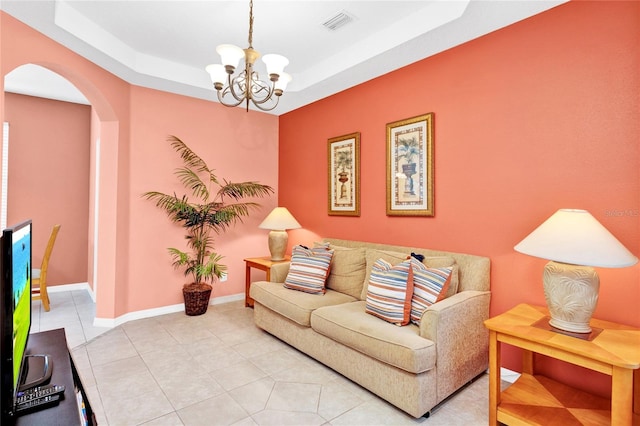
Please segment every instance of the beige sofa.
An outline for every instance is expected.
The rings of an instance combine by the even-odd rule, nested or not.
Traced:
[[[488,334],[482,323],[489,315],[490,287],[490,260],[485,257],[418,248],[387,245],[328,238],[324,240],[335,250],[327,283],[327,292],[322,296],[283,288],[289,263],[278,264],[271,271],[271,282],[262,281],[252,283],[250,293],[254,301],[254,316],[256,325],[347,377],[416,418],[429,414],[431,409],[461,387],[486,370],[488,362]],[[424,255],[424,263],[431,267],[448,266],[455,263],[448,297],[432,305],[425,311],[419,327],[413,324],[401,327],[391,324],[365,312],[366,288],[364,284],[373,262],[381,257],[391,261],[396,257],[406,256],[413,252]]]

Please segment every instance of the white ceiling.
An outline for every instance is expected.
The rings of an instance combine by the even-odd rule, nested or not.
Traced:
[[[279,53],[289,58],[290,64],[285,70],[294,77],[273,113],[282,114],[549,9],[567,0],[515,0],[503,1],[483,0],[341,1],[319,0],[254,0],[254,20],[253,47],[261,53]],[[218,1],[162,0],[94,0],[74,1],[52,0],[0,0],[0,8],[11,15],[132,84],[209,100],[218,101],[204,66],[220,61],[214,49],[218,44],[231,43],[243,48],[248,46],[249,0]],[[17,68],[5,78],[5,90],[77,102],[87,102],[70,84],[58,91],[59,80],[43,80],[42,69],[34,66]],[[354,18],[351,23],[332,32],[321,25],[338,12],[345,12]]]

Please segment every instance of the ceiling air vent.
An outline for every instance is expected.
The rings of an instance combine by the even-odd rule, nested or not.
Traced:
[[[330,31],[334,31],[348,24],[354,20],[353,16],[344,10],[340,10],[342,11],[337,12],[330,17],[325,20],[322,25]]]

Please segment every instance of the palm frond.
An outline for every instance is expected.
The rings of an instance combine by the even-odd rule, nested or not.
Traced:
[[[183,185],[191,190],[193,195],[201,200],[206,203],[208,200],[210,195],[208,187],[206,183],[202,181],[199,175],[192,169],[186,167],[182,168],[176,169],[175,173],[178,178]]]
[[[208,235],[202,235],[190,233],[185,237],[187,240],[187,245],[195,251],[193,252],[203,255],[213,248],[213,239]]]
[[[254,202],[246,202],[244,203],[238,203],[221,206],[216,210],[208,214],[206,218],[207,223],[212,227],[217,234],[227,230],[230,226],[242,221],[242,217],[249,216],[250,210],[259,208],[261,206]]]
[[[185,222],[189,223],[193,221],[190,218],[197,214],[197,206],[191,204],[186,196],[182,196],[182,200],[175,195],[170,195],[154,191],[153,191],[142,194],[145,198],[156,201],[156,206],[165,211],[173,222]]]
[[[208,167],[204,161],[194,152],[179,138],[171,134],[168,139],[171,143],[171,145],[180,156],[184,163],[187,167],[194,168],[199,171],[209,171]]]
[[[149,200],[156,201],[156,206],[164,210],[170,214],[176,210],[179,209],[179,205],[189,201],[183,197],[183,199],[179,199],[176,195],[170,195],[155,191],[151,191],[143,194],[143,197]]]
[[[176,267],[181,266],[187,263],[190,259],[190,255],[187,253],[181,251],[181,250],[174,248],[169,248],[168,250],[171,255],[173,259],[173,266]]]
[[[179,138],[177,136],[171,135],[168,139],[171,143],[172,146],[180,156],[187,168],[192,168],[198,173],[206,173],[209,181],[213,183],[219,184],[213,170],[209,168],[205,161],[194,152]]]
[[[185,267],[184,271],[184,275],[187,276],[192,273],[193,267],[198,263],[191,256],[189,253],[183,252],[178,249],[174,248],[169,248],[168,250],[172,258],[172,265],[175,269],[179,269]]]
[[[260,184],[252,181],[236,183],[230,182],[225,179],[223,184],[218,191],[217,195],[221,199],[226,196],[227,196],[236,200],[249,197],[264,197],[275,192],[273,188],[267,185]]]
[[[220,264],[220,262],[224,257],[215,253],[211,253],[205,263],[201,264],[200,275],[205,281],[209,281],[213,283],[214,278],[220,278],[226,272],[227,268],[225,265]]]

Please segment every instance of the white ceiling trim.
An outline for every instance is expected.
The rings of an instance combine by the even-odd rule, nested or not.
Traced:
[[[57,26],[90,45],[127,68],[134,73],[177,82],[204,88],[210,88],[205,71],[162,58],[150,55],[137,51],[80,13],[63,0],[56,0],[54,6],[54,21]]]
[[[295,80],[290,83],[291,92],[304,90],[330,77],[341,73],[366,61],[371,58],[389,51],[425,33],[461,17],[469,2],[460,0],[447,2],[430,2],[424,7],[403,19],[394,23],[383,30],[375,33],[360,41],[346,46],[339,52],[322,60],[310,69],[296,75]]]
[[[557,6],[568,0],[446,0],[372,1],[358,0],[312,1],[254,0],[265,4],[260,11],[260,41],[297,52],[302,57],[291,56],[290,71],[294,78],[272,114],[282,114],[456,46]],[[217,60],[214,49],[217,41],[211,40],[209,20],[194,15],[199,9],[185,6],[196,2],[155,0],[132,2],[44,0],[37,1],[1,0],[0,8],[25,23],[131,84],[218,102],[204,65]],[[245,22],[226,22],[229,8],[245,1],[206,0],[199,5],[214,8],[217,16],[225,19],[218,21],[218,37],[244,31]],[[334,10],[357,11],[354,21],[333,33],[314,25],[318,11],[325,11],[325,19]],[[301,15],[287,15],[285,19],[292,23],[305,22],[305,27],[293,26],[296,37],[283,37],[286,31],[279,33],[279,28],[262,22],[275,22],[273,13],[287,6]],[[205,27],[183,28],[167,28],[167,8],[171,13],[192,12],[182,22],[193,23],[206,21]],[[31,78],[28,83],[17,83],[18,75],[12,75],[5,83],[5,90],[25,92],[26,85],[34,85],[29,94],[37,93],[37,79]],[[180,31],[163,43],[153,44],[153,54],[136,50],[133,46],[150,46],[148,42],[167,35],[167,31]],[[145,15],[146,20],[137,20],[130,14],[116,14],[111,4],[140,14],[145,11],[154,12]],[[191,54],[184,63],[169,59],[180,57],[174,49],[184,49],[186,54]],[[97,24],[98,19],[124,37],[134,37],[124,40]],[[395,18],[385,20],[386,16],[374,16],[373,11],[395,13]],[[193,55],[198,52],[209,51],[208,44],[213,44],[207,57]],[[190,50],[178,45],[177,40],[190,44]],[[42,70],[23,68],[32,73],[41,74]],[[105,20],[101,15],[110,15],[112,20]],[[94,15],[92,20],[80,11]],[[316,54],[316,50],[326,52],[322,55]],[[323,22],[318,16],[317,26]]]

